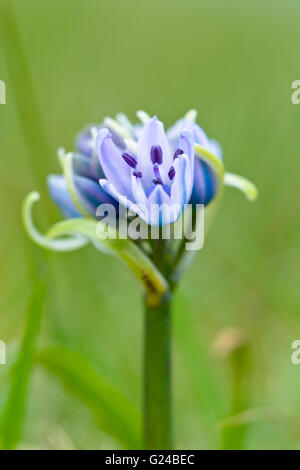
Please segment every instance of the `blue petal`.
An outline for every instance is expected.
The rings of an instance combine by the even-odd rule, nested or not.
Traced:
[[[113,142],[110,133],[107,129],[102,129],[98,134],[96,141],[96,150],[99,158],[100,164],[108,181],[112,184],[119,193],[131,199],[131,169],[123,159],[120,152]]]
[[[201,127],[197,124],[193,124],[191,127],[191,131],[192,131],[194,136],[195,142],[203,146],[208,147],[209,147],[209,140],[206,134]]]
[[[206,134],[200,126],[186,118],[183,118],[179,120],[168,130],[167,135],[171,145],[174,151],[178,146],[178,140],[180,139],[180,135],[186,130],[192,134],[195,142],[204,146],[209,146],[209,140]]]
[[[139,204],[134,203],[134,202],[126,197],[119,193],[112,183],[105,179],[101,179],[99,182],[104,191],[120,204],[140,216],[143,220],[147,221],[145,217],[145,211],[146,207],[139,203]]]
[[[83,205],[90,214],[95,217],[98,206],[102,204],[112,204],[115,208],[119,208],[117,202],[105,192],[99,184],[99,183],[87,178],[75,175],[74,181]]]
[[[193,174],[190,161],[187,155],[182,154],[179,158],[175,159],[174,163],[175,175],[171,189],[171,196],[172,202],[179,204],[182,206],[189,202],[191,196],[193,185]]]
[[[61,210],[64,216],[68,218],[72,218],[81,217],[80,213],[75,206],[67,189],[67,185],[63,175],[49,175],[47,179],[48,188],[50,195],[53,200]]]
[[[150,150],[153,145],[159,145],[162,150],[162,155],[163,161],[162,166],[167,173],[173,162],[171,151],[164,129],[163,125],[155,116],[147,122],[142,129],[139,137],[137,154],[138,160],[138,170],[142,172],[142,181],[145,188],[151,188],[153,176],[153,167],[150,156]]]
[[[77,175],[89,178],[94,180],[98,183],[99,179],[104,177],[104,174],[101,168],[98,158],[94,155],[90,157],[86,155],[82,154],[75,153],[72,160],[73,162],[73,167],[74,171]]]
[[[216,182],[213,173],[212,169],[206,163],[202,161],[198,158],[195,159],[194,174],[194,182],[192,194],[190,202],[194,204],[202,204],[207,205],[214,197],[216,193]]]
[[[176,146],[181,133],[184,127],[186,121],[184,118],[180,118],[182,119],[177,120],[174,125],[170,127],[167,131],[167,137],[173,149],[174,151]]]
[[[159,184],[154,187],[148,198],[148,202],[147,206],[148,212],[148,224],[152,225],[159,226],[172,223],[176,221],[180,216],[182,209],[181,205],[171,199],[167,193],[164,189],[162,185]]]
[[[193,135],[189,130],[185,129],[184,129],[181,134],[179,140],[178,148],[179,148],[189,157],[192,174],[193,174],[195,153],[194,148],[195,141]]]
[[[99,128],[99,126],[91,124],[89,125],[88,125],[77,135],[76,140],[76,147],[80,153],[83,153],[84,155],[91,156],[93,155],[94,151],[93,147],[93,143],[92,128]]]
[[[211,153],[215,155],[221,159],[222,161],[223,155],[222,149],[219,143],[214,139],[210,139],[209,142],[209,146]]]

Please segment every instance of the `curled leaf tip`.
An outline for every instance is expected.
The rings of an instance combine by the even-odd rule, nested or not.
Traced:
[[[82,247],[88,243],[88,240],[80,236],[74,236],[62,239],[50,239],[45,236],[38,231],[33,222],[32,215],[32,208],[34,203],[40,199],[40,194],[35,191],[28,194],[25,199],[23,203],[22,212],[22,217],[24,226],[27,233],[32,240],[40,246],[46,249],[57,251],[70,251],[78,249]]]
[[[186,119],[194,123],[196,122],[198,112],[196,111],[198,110],[192,109],[188,111],[185,116]]]
[[[257,197],[258,193],[256,186],[250,181],[247,179],[241,176],[232,173],[226,172],[224,177],[224,181],[225,185],[233,187],[243,192],[247,199],[251,201],[255,201]]]

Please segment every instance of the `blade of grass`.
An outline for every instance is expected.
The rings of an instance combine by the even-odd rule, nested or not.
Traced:
[[[11,449],[15,448],[20,437],[25,410],[26,400],[30,377],[34,362],[35,354],[35,344],[37,335],[40,329],[43,306],[45,295],[45,282],[39,280],[34,288],[29,300],[26,313],[25,330],[21,346],[16,363],[12,371],[11,385],[6,404],[4,408],[0,425],[0,445],[2,449]]]
[[[11,88],[14,95],[18,118],[27,148],[28,158],[35,178],[36,184],[40,184],[44,175],[44,166],[43,161],[50,161],[51,153],[36,93],[33,82],[30,68],[20,33],[14,9],[14,2],[11,0],[1,0],[0,5],[0,36],[4,45],[3,49],[10,78]]]
[[[69,391],[87,405],[94,415],[98,422],[99,426],[103,431],[119,440],[126,449],[138,449],[140,445],[141,416],[129,399],[111,385],[104,380],[101,374],[89,360],[79,353],[69,349],[61,345],[54,345],[42,349],[38,354],[37,359],[38,363],[44,367],[51,373],[56,376]]]

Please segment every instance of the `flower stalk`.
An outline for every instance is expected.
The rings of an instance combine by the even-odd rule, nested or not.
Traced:
[[[144,384],[143,391],[144,395],[143,399],[144,403],[144,449],[163,450],[172,449],[171,411],[171,307],[172,295],[167,292],[158,305],[154,306],[145,301],[145,309],[144,326],[145,330],[144,347]]]

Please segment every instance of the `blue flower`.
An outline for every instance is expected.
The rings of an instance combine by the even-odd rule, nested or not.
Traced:
[[[163,124],[156,116],[150,118],[143,110],[137,113],[142,123],[133,125],[124,114],[118,114],[115,119],[105,118],[101,125],[88,125],[76,138],[76,153],[66,153],[60,149],[59,153],[64,175],[49,175],[48,180],[49,194],[67,218],[96,216],[97,208],[102,204],[112,204],[117,212],[119,204],[137,215],[149,225],[160,225],[173,223],[179,219],[187,203],[208,205],[221,191],[224,184],[237,187],[243,191],[250,200],[256,197],[256,188],[245,179],[224,171],[221,148],[215,140],[209,139],[199,125],[195,123],[196,112],[192,110],[165,132]]]
[[[130,147],[122,152],[113,141],[113,136],[108,129],[101,129],[98,133],[96,141],[96,150],[105,178],[100,179],[100,185],[109,195],[133,212],[137,214],[147,223],[151,225],[161,225],[175,222],[181,215],[185,204],[189,202],[191,196],[193,184],[194,150],[194,142],[192,134],[187,131],[181,133],[178,140],[178,146],[173,153],[162,124],[155,116],[149,119],[139,131],[137,141],[132,140]]]

